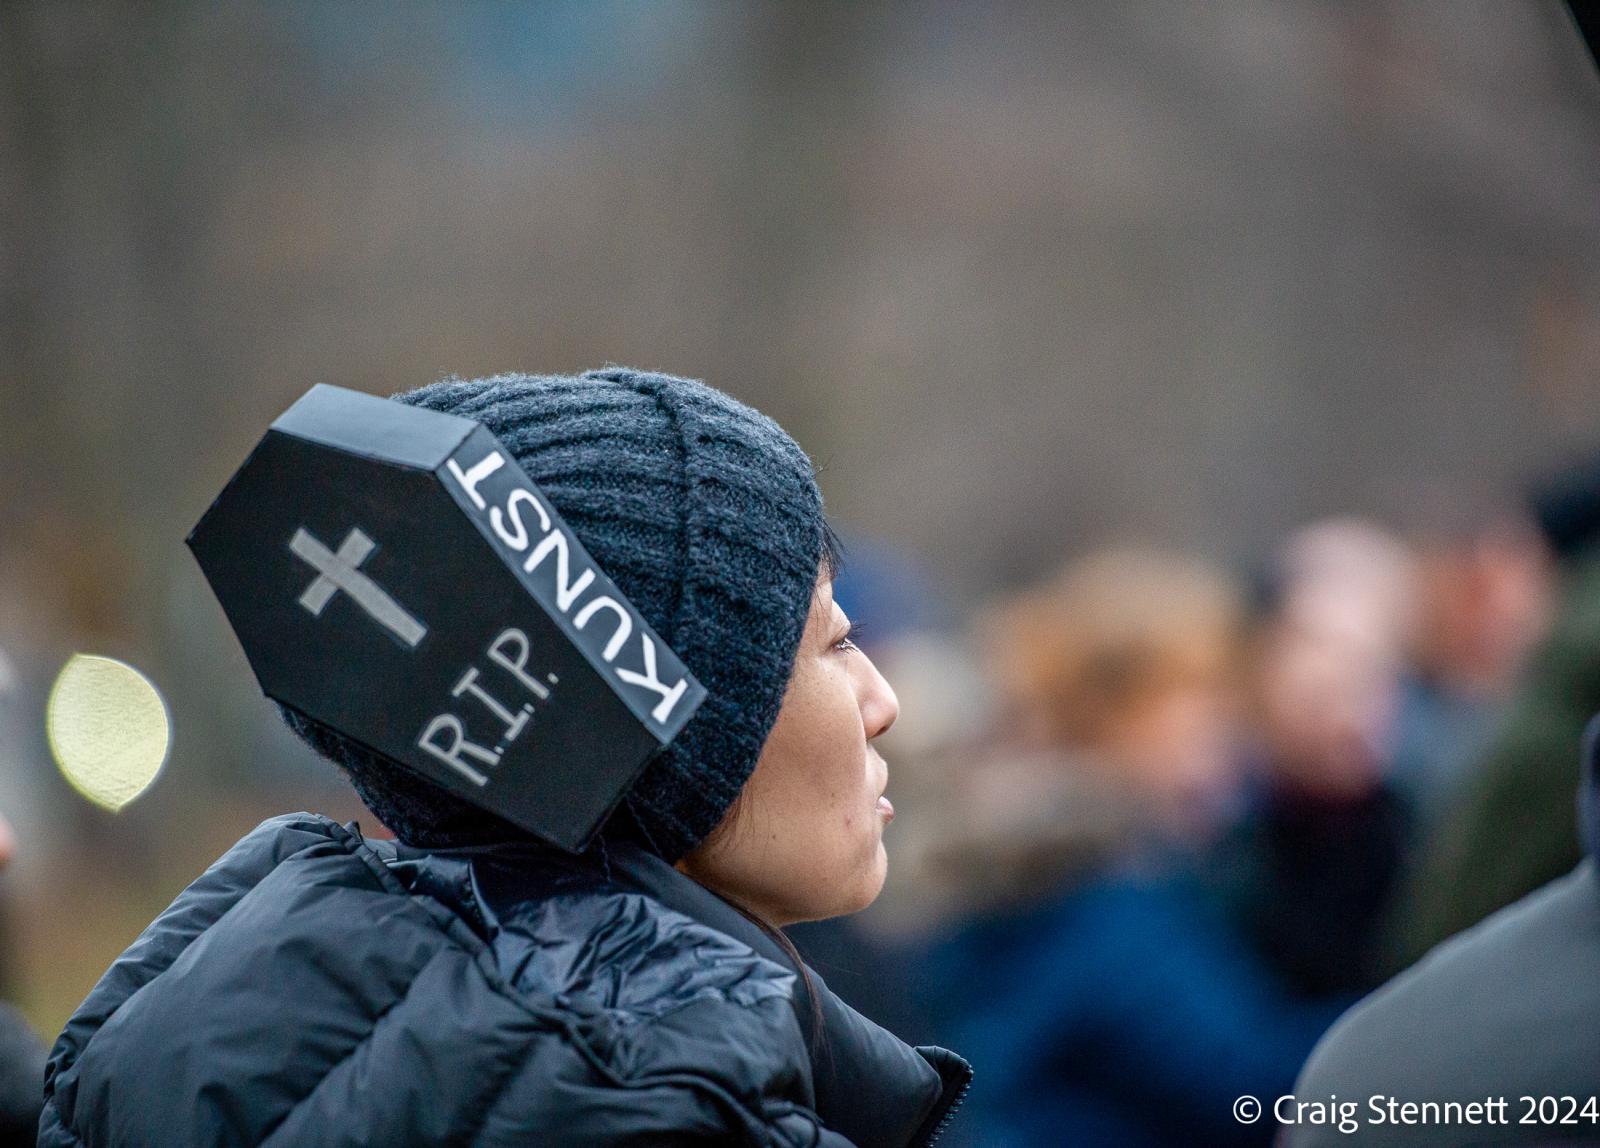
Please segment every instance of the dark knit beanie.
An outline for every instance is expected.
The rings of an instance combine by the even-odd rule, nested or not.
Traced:
[[[673,742],[649,762],[602,834],[632,838],[673,862],[715,829],[748,778],[780,707],[809,609],[827,534],[811,462],[797,444],[771,419],[705,384],[667,375],[612,367],[575,377],[508,375],[472,381],[449,379],[393,397],[400,402],[478,420],[507,447],[600,565],[706,688],[708,697]],[[305,716],[285,710],[290,726],[315,749],[346,769],[363,801],[403,842],[425,848],[445,848],[526,837],[526,833]]]

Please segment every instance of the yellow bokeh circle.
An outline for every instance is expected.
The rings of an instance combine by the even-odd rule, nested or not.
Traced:
[[[47,735],[53,756],[66,779],[83,797],[109,810],[119,810],[142,794],[153,783],[167,758],[171,737],[168,709],[159,691],[142,673],[118,659],[77,653],[68,660],[54,682],[46,708]]]

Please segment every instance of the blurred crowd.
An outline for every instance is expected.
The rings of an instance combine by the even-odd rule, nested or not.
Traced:
[[[932,638],[912,607],[886,591],[905,576],[871,548],[844,571],[839,598],[866,619],[866,642],[901,694],[907,730],[887,735],[892,795],[903,815],[890,832],[891,878],[883,900],[860,919],[799,928],[798,938],[832,986],[910,1037],[959,1046],[979,1069],[961,1132],[972,1144],[1266,1144],[1274,1130],[1233,1119],[1235,1097],[1288,1093],[1311,1047],[1341,1011],[1435,944],[1573,867],[1580,855],[1573,811],[1582,727],[1600,704],[1600,467],[1573,470],[1526,499],[1396,526],[1350,516],[1313,521],[1286,537],[1260,570],[1235,571],[1175,550],[1122,544],[1074,555],[1042,581],[991,604],[959,638]]]

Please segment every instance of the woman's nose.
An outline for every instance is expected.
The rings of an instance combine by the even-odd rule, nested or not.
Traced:
[[[892,727],[899,714],[898,698],[893,689],[869,658],[865,659],[867,672],[861,703],[861,710],[866,736],[870,740],[882,734]]]

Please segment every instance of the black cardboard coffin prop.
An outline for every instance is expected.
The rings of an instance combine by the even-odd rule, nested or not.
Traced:
[[[550,842],[571,850],[583,847],[647,760],[679,731],[704,698],[704,690],[597,565],[503,446],[476,422],[329,386],[316,386],[278,419],[187,539],[218,598],[265,693]]]
[[[1573,23],[1586,47],[1593,62],[1600,66],[1600,0],[1567,0],[1566,6]]]

